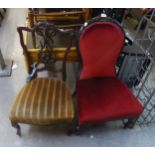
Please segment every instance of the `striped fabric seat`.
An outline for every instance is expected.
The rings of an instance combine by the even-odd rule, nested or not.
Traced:
[[[17,96],[16,99],[11,108],[10,115],[10,119],[12,122],[23,123],[31,124],[46,125],[50,124],[54,122],[65,121],[69,121],[73,119],[74,117],[74,110],[73,105],[72,98],[66,85],[63,81],[58,79],[52,78],[38,78],[36,79],[31,81],[24,86]]]

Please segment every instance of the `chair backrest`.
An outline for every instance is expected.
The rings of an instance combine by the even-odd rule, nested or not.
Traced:
[[[120,52],[124,44],[125,40],[124,32],[122,30],[120,26],[111,19],[101,19],[99,20],[95,20],[93,23],[92,21],[82,28],[82,29],[79,40],[79,48],[82,59],[83,65],[82,71],[80,77],[80,79],[84,79],[98,77],[112,76],[116,76],[115,65]]]
[[[66,30],[58,29],[54,24],[46,22],[42,22],[37,24],[32,28],[24,27],[18,27],[17,30],[19,32],[20,40],[21,45],[23,49],[23,53],[25,57],[29,70],[28,71],[29,74],[32,74],[35,67],[36,73],[41,71],[46,70],[56,72],[61,72],[63,76],[63,80],[67,79],[66,78],[66,59],[71,47],[72,42],[73,38],[74,30],[70,29],[71,30]],[[60,35],[61,33],[61,37],[66,39],[66,50],[64,53],[64,58],[62,61],[62,67],[57,69],[56,67],[55,69],[55,63],[60,60],[57,60],[57,53],[54,49],[54,45],[56,44],[57,40],[55,40],[58,34]],[[38,50],[36,50],[36,52],[30,54],[29,50],[26,44],[25,43],[24,32],[28,32],[35,36],[35,38],[37,38],[38,45]],[[36,54],[37,52],[37,58],[34,58],[34,54]],[[36,67],[40,64],[44,65],[41,67]]]

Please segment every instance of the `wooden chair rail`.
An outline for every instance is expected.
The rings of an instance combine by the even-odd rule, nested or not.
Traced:
[[[67,62],[72,61],[79,61],[79,59],[76,49],[76,47],[71,47],[70,50],[69,54],[67,56],[66,60]],[[58,61],[64,60],[65,52],[66,52],[66,48],[53,48],[53,50],[50,50],[56,52],[56,57],[54,58]],[[28,51],[27,51],[33,60],[34,62],[38,62],[38,54],[40,49],[28,49]],[[45,51],[48,49],[43,49],[43,51]]]

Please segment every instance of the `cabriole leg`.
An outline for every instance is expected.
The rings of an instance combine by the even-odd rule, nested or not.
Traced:
[[[17,134],[19,136],[21,136],[21,129],[18,123],[12,122],[11,121],[12,126],[17,129],[16,135]]]

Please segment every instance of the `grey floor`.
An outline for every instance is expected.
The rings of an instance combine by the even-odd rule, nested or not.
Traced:
[[[151,124],[147,126],[135,126],[134,130],[129,129],[123,130],[121,121],[115,122],[111,122],[103,124],[99,126],[91,126],[87,127],[83,134],[79,136],[70,136],[70,137],[65,134],[67,127],[63,125],[55,126],[42,127],[25,125],[21,124],[22,132],[23,136],[20,138],[15,134],[15,130],[11,126],[8,118],[9,108],[17,93],[25,82],[26,72],[24,66],[22,52],[19,42],[19,38],[16,29],[17,26],[21,26],[25,24],[25,20],[27,15],[27,9],[8,9],[4,19],[0,28],[0,46],[5,59],[12,59],[17,66],[17,68],[12,71],[12,76],[10,77],[0,78],[0,146],[155,146],[155,124]]]

